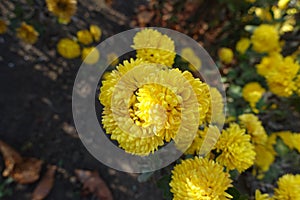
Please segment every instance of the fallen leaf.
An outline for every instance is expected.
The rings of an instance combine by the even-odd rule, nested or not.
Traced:
[[[79,138],[78,134],[75,127],[70,124],[69,124],[65,122],[62,124],[62,127],[63,131],[72,137],[77,138]]]
[[[18,152],[8,145],[2,141],[0,139],[0,150],[3,156],[3,159],[5,163],[5,167],[6,167],[2,174],[3,174],[4,178],[5,177],[9,176],[13,170],[16,164],[20,163],[22,162],[22,158]]]
[[[46,167],[48,168],[48,169],[46,173],[43,177],[41,181],[39,182],[32,195],[32,200],[43,200],[50,192],[53,186],[54,182],[54,177],[56,170],[57,167],[52,165],[50,165]]]
[[[88,192],[86,193],[91,193],[95,194],[95,196],[101,200],[113,200],[112,194],[111,193],[105,182],[101,179],[97,171],[91,171],[76,169],[75,172],[76,175],[79,180],[83,185],[83,191]]]
[[[32,183],[38,180],[40,176],[40,172],[42,165],[43,161],[39,160],[35,158],[25,158],[22,163],[17,164],[12,172],[11,177],[17,182],[21,184],[27,184]]]
[[[17,182],[21,184],[25,184],[32,183],[39,179],[39,175],[41,168],[43,162],[42,161],[35,158],[22,158],[20,154],[10,146],[4,142],[0,140],[0,150],[3,156],[3,157],[5,164],[6,169],[2,172],[4,177],[8,177],[8,176],[12,178]]]

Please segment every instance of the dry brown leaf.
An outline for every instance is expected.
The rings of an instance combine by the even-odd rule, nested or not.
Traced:
[[[21,184],[27,184],[32,183],[38,180],[40,176],[40,172],[42,165],[43,161],[39,160],[35,158],[25,158],[22,163],[17,164],[11,174],[11,177],[17,182]]]
[[[4,171],[3,172],[3,176],[6,177],[10,175],[14,168],[16,164],[20,163],[22,162],[22,158],[18,152],[8,145],[2,141],[0,139],[0,150],[3,156],[3,159],[5,163],[5,167],[6,167]]]
[[[63,131],[72,137],[77,138],[79,138],[78,134],[75,127],[65,122],[62,124],[62,127]]]
[[[50,192],[53,186],[54,182],[54,177],[56,170],[57,167],[52,165],[50,165],[47,167],[48,169],[46,173],[43,177],[41,181],[39,182],[32,195],[32,200],[41,200],[45,198]]]
[[[101,200],[113,200],[112,194],[111,193],[105,182],[101,179],[97,171],[91,171],[76,169],[75,172],[76,175],[79,180],[83,185],[83,191],[87,191],[86,192],[95,194],[95,196]]]
[[[3,176],[5,177],[9,176],[11,177],[17,182],[21,184],[25,184],[32,183],[39,179],[41,167],[43,162],[42,161],[35,158],[22,158],[20,154],[6,143],[0,140],[0,150],[3,156],[6,168],[3,172]]]

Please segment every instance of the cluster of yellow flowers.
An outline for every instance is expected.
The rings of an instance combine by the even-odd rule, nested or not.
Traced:
[[[231,183],[232,181],[228,172],[224,172],[223,167],[214,161],[203,158],[195,157],[194,159],[190,159],[184,160],[179,164],[175,166],[172,172],[172,179],[170,183],[171,191],[174,195],[174,200],[180,200],[203,199],[230,199],[233,197],[225,191],[232,186]]]
[[[243,128],[244,126],[247,131],[247,132],[251,137],[251,141],[254,146],[254,149],[256,153],[255,161],[254,163],[257,168],[259,173],[259,177],[263,177],[263,173],[269,170],[269,169],[271,165],[274,161],[275,159],[276,153],[273,146],[276,142],[276,136],[273,134],[269,136],[268,135],[262,125],[262,123],[258,118],[258,117],[253,114],[243,114],[238,117],[241,125]]]
[[[284,175],[278,179],[277,183],[278,187],[274,189],[274,194],[272,197],[268,194],[263,194],[258,190],[256,190],[255,195],[255,200],[299,200],[300,198],[300,174],[292,175],[294,174],[286,174]]]
[[[299,63],[297,63],[295,59],[296,55],[293,55],[284,57],[280,54],[284,41],[280,41],[280,35],[290,31],[294,30],[295,20],[295,15],[298,11],[293,8],[288,8],[289,0],[279,0],[277,6],[275,5],[270,8],[263,8],[253,7],[249,10],[250,14],[253,10],[257,16],[264,22],[255,29],[250,40],[243,38],[237,43],[237,51],[242,52],[241,46],[244,46],[246,50],[252,43],[252,49],[258,53],[266,53],[267,55],[263,57],[260,63],[256,65],[257,73],[265,78],[269,89],[274,94],[283,97],[289,97],[295,92],[297,95],[299,89],[296,78],[300,68]],[[253,106],[250,101],[251,108]]]
[[[290,96],[299,89],[296,85],[297,75],[299,73],[300,67],[299,63],[296,62],[292,56],[283,57],[282,55],[276,52],[274,52],[263,58],[261,62],[256,66],[258,74],[259,74],[265,77],[269,88],[271,92],[279,96],[286,97]]]
[[[198,78],[194,78],[190,72],[186,71],[182,71],[177,68],[173,68],[174,59],[176,55],[174,41],[166,35],[152,29],[144,29],[136,34],[134,38],[132,47],[136,49],[137,55],[136,59],[125,60],[123,63],[118,65],[115,70],[105,75],[100,92],[99,99],[104,108],[102,122],[107,134],[111,134],[111,139],[117,140],[119,146],[129,153],[143,156],[155,151],[166,142],[174,141],[179,149],[183,151],[187,149],[189,145],[188,141],[192,140],[199,126],[211,122],[215,112],[223,112],[223,103],[218,100],[214,100],[215,104],[219,104],[219,110],[211,112],[211,99],[209,86]],[[213,93],[219,93],[216,88]],[[183,117],[188,114],[189,118]]]
[[[57,17],[58,17],[58,21],[61,23],[66,24],[70,22],[71,18],[75,13],[77,9],[77,0],[46,0],[48,10],[52,13]]]
[[[33,44],[37,42],[39,35],[39,34],[32,25],[27,24],[26,22],[22,22],[20,26],[16,30],[16,35],[19,39],[28,44]],[[5,20],[1,19],[0,20],[0,34],[5,34],[8,30],[8,24]]]
[[[251,108],[254,113],[258,113],[259,111],[256,107],[256,105],[262,97],[265,92],[266,92],[264,88],[257,82],[250,82],[245,85],[242,91],[242,95],[244,99],[248,102],[249,102]]]
[[[86,30],[81,30],[77,32],[77,37],[75,41],[75,39],[65,38],[60,39],[60,40],[57,45],[57,50],[59,54],[65,58],[70,59],[76,58],[80,56],[80,54],[82,59],[85,63],[90,64],[94,64],[98,61],[100,56],[100,52],[94,47],[88,47],[85,45],[89,45],[94,42],[99,42],[102,34],[101,28],[96,25],[90,25],[90,26],[89,30],[85,29]],[[82,51],[80,45],[81,43],[83,46]]]

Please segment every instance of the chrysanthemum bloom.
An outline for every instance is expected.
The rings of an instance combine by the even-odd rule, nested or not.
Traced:
[[[105,107],[104,109],[102,122],[107,134],[111,134],[111,139],[118,141],[120,147],[130,153],[140,155],[146,155],[157,150],[158,147],[164,144],[164,141],[169,142],[172,138],[181,148],[185,150],[189,144],[185,144],[185,139],[192,140],[197,131],[199,124],[205,117],[205,113],[199,113],[208,109],[207,101],[199,100],[200,96],[203,98],[209,94],[205,95],[207,85],[196,79],[190,80],[189,77],[192,76],[189,72],[182,72],[177,69],[167,69],[159,65],[148,63],[141,59],[131,60],[117,66],[117,69],[108,74],[102,84],[99,100]]]
[[[276,200],[300,200],[300,174],[294,175],[291,174],[287,174],[283,176],[277,181],[278,188],[275,188],[274,190],[274,194],[273,199]]]
[[[260,63],[256,65],[256,69],[258,74],[262,76],[266,77],[270,72],[271,71],[278,68],[279,63],[282,63],[283,58],[281,54],[279,53],[274,52],[267,56],[263,57]],[[270,70],[271,69],[273,70]]]
[[[77,9],[77,0],[46,0],[48,10],[58,17],[59,21],[62,23],[69,23],[71,19],[71,18],[75,13]]]
[[[257,171],[255,173],[257,172],[257,178],[260,179],[264,177],[264,173],[269,170],[270,166],[272,165],[275,160],[275,157],[277,154],[274,148],[275,143],[276,145],[276,141],[277,135],[275,134],[271,134],[267,139],[266,143],[264,144],[256,144],[255,147],[256,156],[255,161],[255,167],[257,167]]]
[[[246,128],[247,132],[247,133],[251,135],[251,139],[252,143],[257,144],[265,144],[267,141],[268,136],[263,126],[262,127],[262,123],[258,118],[258,117],[253,114],[243,114],[239,116],[239,120],[241,125],[241,127]]]
[[[252,36],[251,37],[251,41],[253,45],[253,50],[259,53],[264,53],[268,52],[279,51],[280,49],[279,38],[279,34],[275,27],[271,25],[265,24],[261,24],[260,26],[255,29]]]
[[[90,34],[89,30],[81,30],[77,32],[77,38],[79,42],[85,45],[88,45],[92,43],[93,41],[93,37],[91,33]]]
[[[242,91],[242,95],[244,99],[248,102],[249,102],[250,106],[253,111],[253,112],[257,113],[260,111],[256,108],[256,104],[261,98],[265,92],[265,89],[257,82],[250,82],[245,85]]]
[[[206,199],[216,199],[223,200],[232,198],[232,196],[225,191],[232,186],[230,177],[229,173],[223,171],[223,167],[214,161],[202,158],[196,157],[192,159],[183,160],[180,164],[176,165],[172,171],[172,179],[169,185],[171,186],[171,191],[174,195],[173,199],[176,200]]]
[[[219,58],[222,62],[226,64],[230,64],[232,62],[233,58],[233,55],[234,57],[232,50],[230,48],[226,48],[224,47],[220,49],[219,48],[218,54]]]
[[[174,41],[166,35],[161,33],[156,30],[150,29],[144,29],[136,34],[133,39],[134,45],[132,46],[137,52],[137,58],[141,58],[152,63],[155,63],[163,65],[170,67],[173,65],[175,56],[176,56],[175,49]]]
[[[286,9],[288,5],[288,3],[291,1],[289,0],[279,0],[278,3],[278,7],[282,10]]]
[[[82,57],[81,57],[83,61],[87,64],[93,64],[97,63],[100,57],[100,54],[97,48],[93,47],[85,47],[87,48],[83,48],[82,53]]]
[[[255,14],[261,19],[259,20],[266,21],[271,21],[272,19],[272,15],[269,8],[261,8],[257,7],[256,9],[255,7]]]
[[[271,200],[270,196],[268,195],[270,194],[263,194],[258,190],[256,190],[255,193],[255,200]]]
[[[300,68],[299,64],[290,56],[288,56],[284,58],[278,53],[273,53],[269,55],[269,56],[262,59],[261,63],[256,66],[257,68],[258,73],[262,75],[266,78],[270,91],[278,96],[287,97],[291,96],[296,89],[296,86],[294,80]]]
[[[38,40],[39,33],[35,30],[33,26],[29,25],[24,22],[23,22],[20,27],[16,29],[17,35],[17,37],[26,43],[33,44]]]
[[[68,38],[63,38],[62,40],[61,38],[57,45],[57,50],[60,55],[64,57],[64,58],[71,59],[75,58],[79,56],[81,52],[80,47],[78,43]]]
[[[242,38],[237,42],[236,46],[236,50],[241,54],[244,54],[249,47],[251,42],[250,39],[246,38]]]
[[[207,114],[206,121],[209,123],[223,124],[225,120],[224,109],[223,97],[222,96],[218,89],[216,88],[211,87],[210,89],[210,93],[211,103]]]
[[[5,21],[1,19],[0,20],[0,34],[3,34],[7,32],[7,25],[6,21]]]
[[[282,132],[273,133],[279,136],[282,140],[291,150],[296,149],[297,149],[300,154],[300,133],[293,133],[290,131],[280,131]]]
[[[189,61],[189,67],[193,70],[199,70],[201,67],[202,63],[200,59],[201,58],[198,58],[195,54],[195,53],[192,48],[187,47],[183,49],[182,48],[181,54],[182,58],[183,58],[188,61]]]
[[[101,41],[100,40],[100,39],[102,35],[102,31],[100,27],[96,25],[90,25],[90,29],[89,30],[92,35],[95,42]]]
[[[219,155],[216,160],[219,163],[225,166],[229,170],[237,169],[240,173],[244,171],[250,167],[254,164],[255,156],[256,154],[254,150],[254,145],[250,143],[250,139],[251,139],[250,135],[245,134],[245,129],[241,129],[237,124],[233,123],[227,129],[223,130],[218,141],[215,146]]]

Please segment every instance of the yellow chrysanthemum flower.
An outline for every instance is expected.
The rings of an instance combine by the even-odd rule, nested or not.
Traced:
[[[249,102],[250,106],[253,111],[253,112],[257,113],[260,111],[256,108],[256,104],[261,98],[265,92],[265,89],[257,82],[249,82],[251,83],[247,83],[243,88],[242,93],[243,98],[248,102]]]
[[[279,38],[279,34],[275,27],[271,25],[265,24],[261,24],[260,26],[255,29],[251,38],[251,41],[253,45],[253,50],[259,53],[263,53],[267,52],[278,51],[280,50]]]
[[[163,65],[170,67],[173,65],[175,56],[176,56],[175,49],[174,41],[166,35],[161,33],[156,30],[150,29],[144,29],[136,34],[133,39],[134,45],[132,46],[137,52],[137,58],[141,58],[152,63],[155,63]]]
[[[88,45],[92,43],[93,41],[93,37],[91,33],[87,30],[81,30],[77,32],[77,38],[79,42],[85,45]]]
[[[1,19],[0,20],[0,34],[3,34],[7,32],[7,25],[6,21],[5,21]]]
[[[39,33],[35,30],[33,26],[29,25],[24,22],[23,22],[20,27],[16,29],[17,35],[17,37],[26,43],[33,44],[38,40]]]
[[[214,161],[202,158],[196,157],[193,159],[183,160],[180,164],[176,165],[172,171],[172,179],[170,183],[171,191],[174,195],[173,199],[176,200],[206,199],[216,199],[223,200],[232,198],[232,196],[225,191],[230,187],[232,187],[229,173],[223,171],[223,167]]]
[[[253,144],[250,143],[250,135],[245,134],[245,129],[241,129],[237,124],[233,123],[227,129],[223,130],[218,141],[215,146],[217,150],[220,154],[215,161],[225,166],[229,170],[237,169],[240,173],[251,167],[254,163],[256,153],[255,153]]]
[[[241,54],[244,54],[249,47],[251,43],[250,39],[246,38],[242,38],[237,42],[236,46],[236,50]]]
[[[281,54],[279,53],[271,53],[270,55],[263,57],[260,63],[256,65],[257,73],[262,76],[266,77],[269,73],[275,69],[276,69],[276,72],[279,67],[276,67],[280,64],[278,63],[282,63],[283,58]],[[273,70],[270,70],[271,69]]]
[[[100,39],[102,35],[102,31],[100,27],[96,25],[90,25],[90,30],[89,30],[93,37],[95,42],[101,41],[100,40]]]
[[[259,20],[266,21],[271,21],[272,19],[272,15],[269,10],[269,8],[257,8],[259,7],[255,8],[255,14],[261,19]]]
[[[256,66],[257,68],[258,73],[262,75],[266,78],[270,91],[278,96],[287,97],[291,96],[296,89],[296,86],[294,81],[293,81],[297,74],[300,68],[299,64],[296,62],[292,56],[288,56],[284,58],[278,53],[273,53],[268,56],[263,58],[261,62],[261,63]]]
[[[275,188],[274,190],[274,194],[273,199],[276,200],[300,200],[300,174],[294,175],[291,174],[287,174],[283,176],[277,181],[278,188]]]
[[[192,51],[194,50],[188,47],[185,48],[183,48],[181,52],[181,56],[184,57],[182,58],[189,61],[189,67],[193,70],[199,70],[201,68],[202,64],[201,59],[196,56],[194,51]]]
[[[247,132],[247,133],[251,135],[251,139],[252,143],[257,144],[262,144],[262,145],[266,143],[268,137],[266,132],[261,122],[258,118],[258,117],[252,114],[243,114],[239,116],[240,123],[242,127],[246,128]]]
[[[231,49],[230,48],[226,48],[224,47],[220,49],[219,48],[218,54],[219,58],[222,62],[226,64],[230,64],[232,62],[234,54],[233,53]]]
[[[48,10],[54,14],[58,18],[61,23],[69,23],[71,19],[71,18],[75,13],[77,9],[77,0],[46,0]]]
[[[57,50],[60,55],[64,57],[64,58],[71,59],[75,58],[79,56],[81,52],[80,47],[78,43],[68,38],[63,38],[62,40],[61,38],[57,45]]]
[[[289,4],[290,0],[279,0],[278,3],[278,8],[280,8],[282,10],[286,9],[288,5],[288,2]]]
[[[296,20],[294,16],[286,16],[284,22],[280,23],[279,26],[280,29],[279,32],[281,35],[287,32],[290,32],[294,30],[296,24]]]
[[[82,57],[81,57],[83,61],[87,64],[93,64],[97,63],[100,57],[100,54],[97,48],[93,47],[85,47],[87,48],[83,48],[82,53]]]
[[[263,194],[258,190],[256,190],[255,193],[255,200],[271,200],[270,196],[268,195],[270,194]]]
[[[190,72],[186,71],[184,71],[182,75],[189,83],[192,87],[198,101],[199,105],[199,124],[203,124],[205,121],[206,123],[207,115],[208,114],[211,104],[210,90],[209,86],[205,83],[204,83],[198,78],[194,78],[192,74]]]
[[[221,94],[218,90],[217,88],[210,88],[210,92],[211,104],[208,111],[206,119],[207,122],[212,123],[223,124],[225,120],[224,108],[224,104],[222,95]]]
[[[205,113],[208,109],[208,105],[207,101],[198,99],[210,95],[206,93],[207,85],[196,79],[190,80],[191,73],[187,72],[182,72],[178,69],[166,69],[160,65],[148,63],[140,59],[135,60],[131,59],[130,62],[126,61],[122,64],[118,65],[117,69],[106,75],[101,88],[99,99],[101,104],[105,106],[105,110],[102,122],[107,134],[111,134],[111,139],[118,141],[120,147],[129,153],[140,155],[146,155],[157,150],[158,146],[164,145],[164,141],[169,142],[172,138],[178,146],[179,149],[185,151],[194,137],[201,121],[199,118],[205,119]],[[181,117],[187,115],[190,117]]]
[[[296,149],[300,154],[300,133],[293,133],[290,131],[283,131],[275,133],[277,135],[281,138],[285,145],[286,144],[291,150]]]
[[[256,158],[255,159],[255,164],[259,169],[260,172],[264,172],[268,171],[271,165],[275,160],[275,157],[276,153],[272,146],[271,149],[269,146],[258,144],[259,145],[255,145]]]

